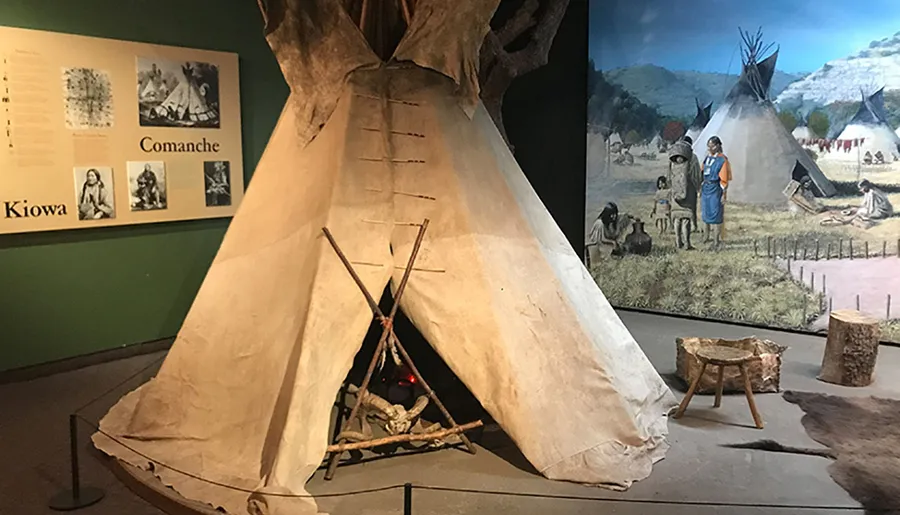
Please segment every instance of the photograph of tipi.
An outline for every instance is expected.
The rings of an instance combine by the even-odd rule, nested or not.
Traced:
[[[739,4],[721,10],[713,0],[699,0],[699,6],[717,12],[718,22],[699,39],[687,38],[685,30],[696,23],[670,2],[652,0],[637,6],[590,3],[604,15],[592,17],[589,50],[585,263],[613,306],[812,332],[825,331],[830,310],[858,309],[880,320],[884,339],[900,341],[900,221],[895,208],[900,202],[900,147],[895,129],[900,123],[900,34],[887,35],[855,14],[839,21],[823,19],[815,3],[808,0],[761,0],[762,6]],[[822,36],[834,44],[811,46],[797,27],[774,14],[783,11],[820,20]],[[640,142],[661,135],[666,152],[655,156],[644,152]],[[865,49],[853,46],[862,33],[872,41]],[[630,33],[613,30],[623,26],[635,27]],[[888,16],[900,16],[900,3]]]
[[[219,105],[219,76],[218,67],[214,64],[198,62],[181,62],[159,58],[151,58],[137,57],[137,92],[140,126],[149,127],[218,128],[220,124]]]
[[[648,476],[667,451],[667,414],[675,407],[675,398],[598,287],[524,175],[482,97],[492,93],[479,87],[479,50],[500,0],[420,0],[416,3],[327,0],[264,2],[265,34],[292,91],[243,200],[172,347],[156,377],[121,399],[103,419],[93,441],[99,449],[132,467],[147,470],[182,497],[236,514],[304,515],[318,512],[304,485],[327,456],[335,400],[372,322],[372,309],[361,289],[375,294],[405,288],[397,306],[538,473],[550,479],[623,489]],[[567,4],[553,1],[557,26]],[[174,470],[201,471],[204,482]],[[152,466],[143,455],[167,464],[170,468]],[[325,235],[342,247],[346,264]],[[348,264],[358,272],[358,284],[347,271]],[[297,30],[315,20],[315,31]]]

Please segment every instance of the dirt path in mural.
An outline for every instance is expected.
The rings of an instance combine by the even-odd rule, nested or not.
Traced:
[[[824,283],[826,299],[831,299],[832,310],[847,309],[856,309],[856,299],[858,294],[860,311],[880,319],[887,318],[887,296],[891,295],[890,319],[900,319],[900,260],[896,256],[883,258],[806,261],[800,260],[791,262],[790,271],[794,279],[814,288],[817,292],[822,292]],[[827,328],[827,314],[814,323],[812,329],[817,330]],[[787,268],[786,262],[779,260],[778,265]]]

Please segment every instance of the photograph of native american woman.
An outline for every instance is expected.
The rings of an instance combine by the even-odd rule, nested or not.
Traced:
[[[645,0],[612,4],[591,0],[588,87],[586,242],[585,262],[612,305],[718,320],[818,332],[825,331],[831,310],[857,309],[882,321],[882,339],[900,341],[900,110],[900,2],[873,0],[877,5],[836,15],[812,0],[764,0],[748,3],[701,0]],[[696,12],[714,14],[716,22],[698,27]]]

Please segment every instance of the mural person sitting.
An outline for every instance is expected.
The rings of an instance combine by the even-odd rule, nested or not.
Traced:
[[[863,179],[858,184],[858,188],[863,197],[859,207],[846,209],[838,213],[832,213],[820,222],[821,225],[830,226],[852,224],[867,229],[873,226],[879,221],[893,216],[895,210],[886,194],[875,186],[867,179]]]
[[[669,175],[671,179],[671,218],[674,225],[676,237],[676,244],[679,249],[693,250],[691,239],[692,224],[695,225],[698,195],[701,184],[700,168],[697,159],[690,159],[694,154],[690,145],[682,141],[676,143],[670,148],[669,155],[670,160],[669,169]]]
[[[708,154],[703,163],[702,170],[701,204],[703,221],[707,225],[704,229],[704,243],[710,243],[710,232],[713,232],[714,242],[713,249],[720,248],[723,230],[725,203],[728,184],[732,178],[732,173],[729,161],[722,151],[722,142],[718,136],[712,136],[708,141],[707,146]]]
[[[863,200],[854,215],[864,221],[884,219],[893,216],[893,206],[885,193],[876,187],[867,179],[864,179],[858,183],[859,192],[863,193]]]
[[[668,179],[664,176],[657,177],[657,191],[654,200],[653,208],[650,214],[651,218],[655,219],[655,225],[659,231],[659,235],[663,235],[668,229],[672,222],[671,211],[671,189],[669,188]]]
[[[612,256],[622,256],[624,252],[618,240],[624,235],[630,219],[628,215],[620,217],[618,207],[615,203],[609,202],[603,209],[594,223],[590,235],[590,244],[599,253],[601,248],[608,247]]]

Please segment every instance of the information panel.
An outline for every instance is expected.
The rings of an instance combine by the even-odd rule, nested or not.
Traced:
[[[237,54],[105,39],[14,28],[0,27],[0,234],[73,229],[233,216],[244,193],[238,63]]]

